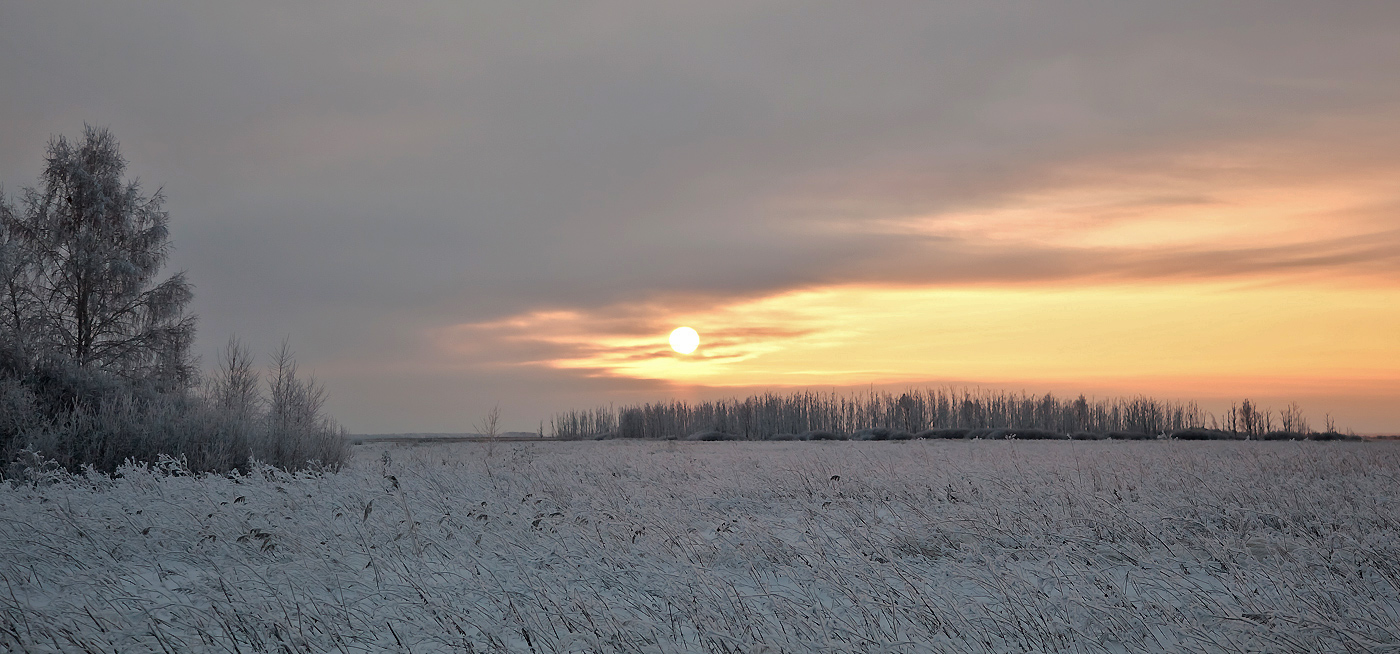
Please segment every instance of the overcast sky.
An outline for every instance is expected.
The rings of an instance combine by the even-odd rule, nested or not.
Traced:
[[[508,428],[532,430],[557,410],[644,399],[738,393],[757,388],[965,382],[1028,389],[1302,401],[1317,424],[1327,410],[1364,432],[1400,427],[1400,77],[1400,4],[1389,2],[596,2],[588,3],[15,1],[0,4],[0,183],[10,195],[35,182],[51,135],[81,136],[84,123],[110,128],[146,189],[165,189],[178,268],[195,284],[200,354],[208,361],[231,334],[266,352],[284,338],[329,390],[331,412],[353,432],[465,431],[497,402]],[[665,334],[681,323],[700,329],[703,349],[688,358],[668,352]]]

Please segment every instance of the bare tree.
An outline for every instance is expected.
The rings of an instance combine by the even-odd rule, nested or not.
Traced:
[[[1256,437],[1261,434],[1263,420],[1255,405],[1248,399],[1244,399],[1241,404],[1239,413],[1242,431],[1252,437]]]
[[[267,433],[276,461],[297,458],[295,450],[303,439],[294,436],[316,431],[322,421],[321,410],[325,401],[324,391],[314,379],[301,380],[298,376],[298,369],[288,341],[284,340],[279,350],[272,355],[272,365],[267,382],[268,392]]]
[[[1293,433],[1309,433],[1311,429],[1300,405],[1295,401],[1289,403],[1280,413],[1280,417],[1281,427],[1283,431]]]
[[[236,337],[231,337],[220,355],[217,371],[208,386],[208,397],[214,407],[237,419],[250,421],[260,413],[263,401],[258,389],[259,377],[252,354]]]
[[[499,405],[495,405],[487,412],[482,421],[475,424],[477,431],[485,437],[495,440],[499,435]]]
[[[497,404],[490,409],[481,422],[475,423],[475,427],[479,433],[486,437],[487,441],[487,457],[491,456],[494,452],[495,443],[498,439],[499,435],[499,405]]]
[[[122,181],[126,163],[109,131],[88,126],[79,144],[58,136],[49,142],[46,165],[38,187],[23,189],[22,211],[0,210],[4,236],[0,241],[0,258],[6,277],[3,324],[6,332],[36,351],[128,378],[152,379],[168,389],[187,385],[194,373],[187,354],[195,331],[195,317],[184,312],[193,292],[181,272],[159,282],[158,274],[168,255],[167,218],[160,190],[144,197],[137,181]]]

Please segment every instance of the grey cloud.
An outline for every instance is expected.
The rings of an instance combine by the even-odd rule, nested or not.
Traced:
[[[434,3],[104,2],[8,3],[0,9],[0,178],[8,192],[33,181],[49,134],[78,132],[83,121],[110,126],[145,184],[167,188],[178,265],[195,281],[205,350],[237,331],[264,347],[290,332],[306,357],[336,371],[356,360],[415,355],[423,345],[412,335],[444,325],[487,320],[540,307],[600,307],[682,296],[725,298],[832,282],[926,283],[1223,272],[1285,266],[1394,265],[1391,247],[1336,244],[1330,250],[1167,253],[1146,264],[1146,254],[991,248],[984,244],[883,234],[835,235],[811,226],[838,212],[857,221],[957,209],[1043,185],[1068,164],[1304,133],[1325,117],[1356,121],[1331,147],[1368,151],[1368,133],[1386,129],[1400,98],[1400,11],[1394,3],[1217,2],[898,2],[867,5],[803,2],[599,3],[559,5]],[[347,419],[371,421],[346,401]]]

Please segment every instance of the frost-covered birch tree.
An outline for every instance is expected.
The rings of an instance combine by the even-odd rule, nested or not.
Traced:
[[[150,380],[170,390],[188,384],[194,373],[187,354],[195,332],[195,317],[185,312],[193,291],[181,272],[160,280],[159,275],[169,253],[167,221],[162,192],[144,195],[138,182],[122,180],[126,162],[109,130],[87,126],[80,143],[57,135],[48,145],[46,164],[37,187],[24,188],[19,207],[0,210],[3,232],[0,242],[0,262],[6,275],[0,319],[7,336],[32,355],[47,356],[132,379]]]

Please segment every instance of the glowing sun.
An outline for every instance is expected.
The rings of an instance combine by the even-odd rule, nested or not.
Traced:
[[[689,327],[680,327],[671,332],[669,339],[671,347],[678,353],[689,354],[693,352],[697,347],[699,343],[699,335],[695,330]]]

